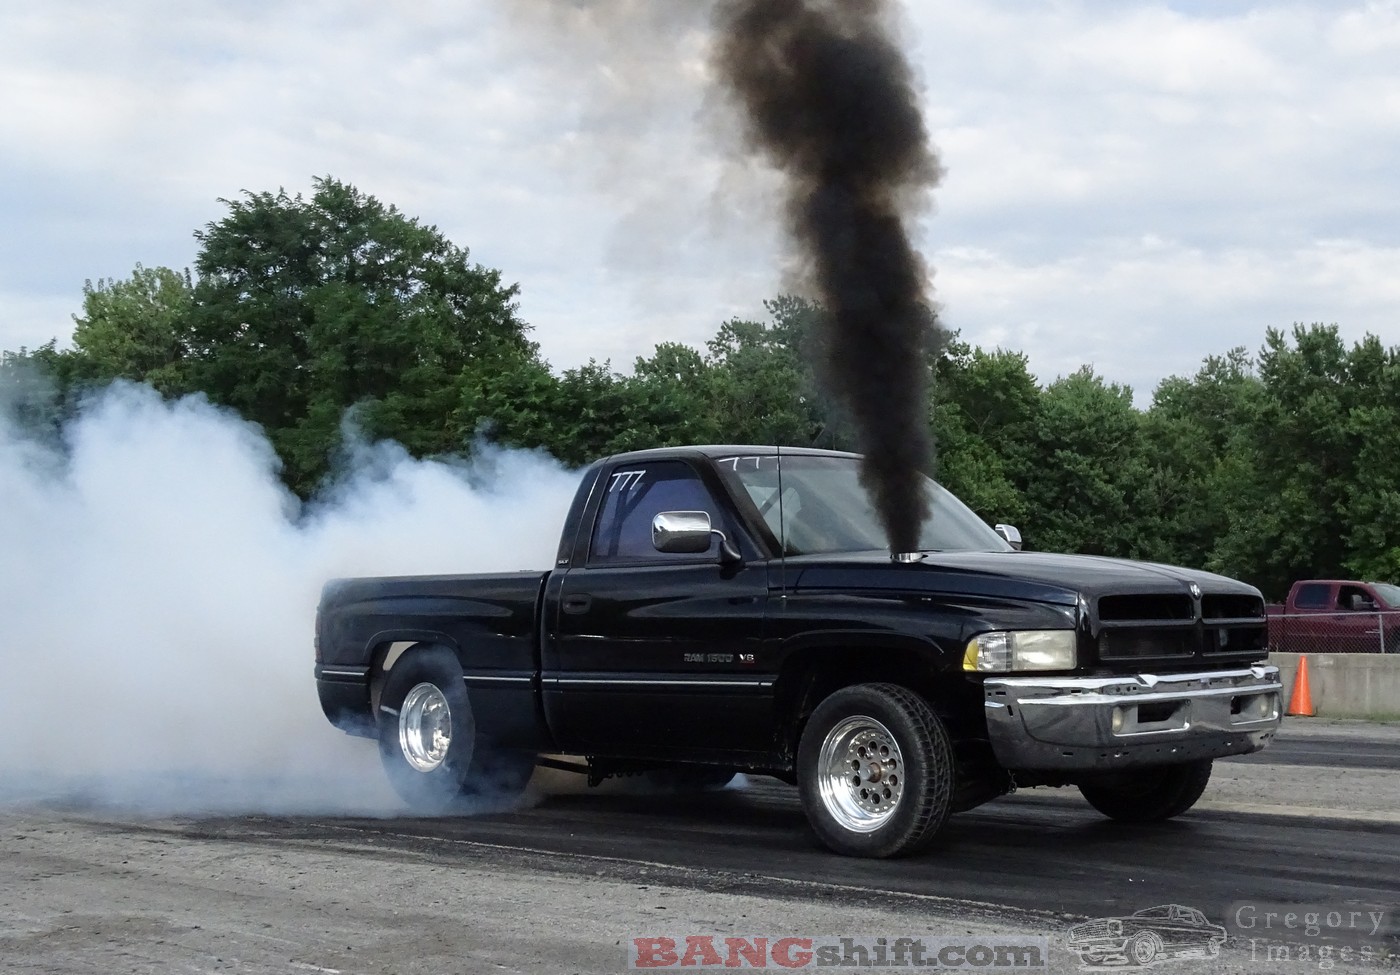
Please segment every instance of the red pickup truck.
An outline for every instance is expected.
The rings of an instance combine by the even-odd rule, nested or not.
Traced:
[[[1293,583],[1286,604],[1266,606],[1270,651],[1307,653],[1328,652],[1400,653],[1400,586],[1384,583],[1341,580],[1304,580]]]

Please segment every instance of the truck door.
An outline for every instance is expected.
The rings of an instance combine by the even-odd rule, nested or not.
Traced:
[[[773,741],[772,676],[759,671],[763,621],[768,595],[768,567],[741,529],[718,482],[707,484],[699,469],[679,459],[632,464],[604,473],[585,562],[554,573],[545,603],[547,616],[542,652],[543,696],[548,721],[563,749],[603,755],[615,752],[664,758],[714,758],[757,752]],[[663,554],[651,544],[651,521],[660,511],[703,510],[745,556],[741,565],[721,565],[717,537],[705,554]]]
[[[1335,649],[1342,652],[1380,652],[1382,642],[1380,607],[1373,593],[1366,586],[1341,583],[1338,592],[1338,630],[1335,637]]]
[[[1289,638],[1283,647],[1290,652],[1327,652],[1332,650],[1337,627],[1336,586],[1331,582],[1320,581],[1299,584],[1293,598],[1292,613],[1286,623]]]

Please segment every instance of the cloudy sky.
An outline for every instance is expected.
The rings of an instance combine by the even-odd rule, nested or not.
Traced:
[[[521,287],[520,311],[557,370],[607,358],[622,371],[661,340],[703,343],[725,317],[762,315],[761,301],[786,285],[770,177],[742,155],[707,66],[707,22],[696,0],[309,0],[294,4],[223,0],[51,0],[0,5],[0,348],[68,340],[84,280],[128,276],[136,264],[189,267],[197,250],[191,232],[225,213],[218,200],[249,190],[309,191],[313,176],[333,175],[433,225]],[[1238,345],[1257,350],[1267,327],[1333,321],[1353,340],[1368,332],[1400,345],[1400,0],[1299,2],[1080,0],[910,0],[906,36],[923,87],[929,128],[947,173],[918,232],[946,323],[975,345],[1023,350],[1042,381],[1089,363],[1110,380],[1131,385],[1144,406],[1157,382]]]

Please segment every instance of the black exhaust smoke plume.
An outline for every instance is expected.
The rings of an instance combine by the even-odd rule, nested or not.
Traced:
[[[721,0],[717,9],[719,70],[744,112],[748,140],[786,176],[788,224],[808,276],[829,312],[824,368],[827,381],[852,414],[866,459],[864,481],[882,518],[892,553],[916,551],[927,507],[920,474],[932,464],[933,446],[927,427],[927,356],[935,336],[935,317],[926,291],[929,272],[911,244],[907,221],[921,211],[941,173],[922,118],[910,65],[896,43],[888,0]]]

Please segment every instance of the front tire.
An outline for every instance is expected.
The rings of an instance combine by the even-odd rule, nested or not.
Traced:
[[[803,732],[798,751],[798,787],[808,819],[819,839],[834,852],[850,856],[884,858],[908,855],[926,847],[944,825],[951,810],[954,774],[953,750],[942,723],[923,698],[901,685],[874,683],[845,687],[828,696],[815,710]]]
[[[1152,964],[1157,958],[1162,946],[1160,938],[1154,933],[1144,931],[1134,935],[1127,945],[1125,954],[1134,966],[1142,967]]]
[[[1213,763],[1207,759],[1182,764],[1127,770],[1078,785],[1086,800],[1102,814],[1118,821],[1137,823],[1164,821],[1186,812],[1199,800],[1208,785]]]
[[[393,788],[413,811],[433,815],[448,812],[465,797],[479,801],[516,798],[525,788],[534,769],[534,754],[493,748],[478,736],[460,665],[454,653],[444,647],[426,647],[405,655],[387,674],[379,694],[378,733],[381,760]]]

